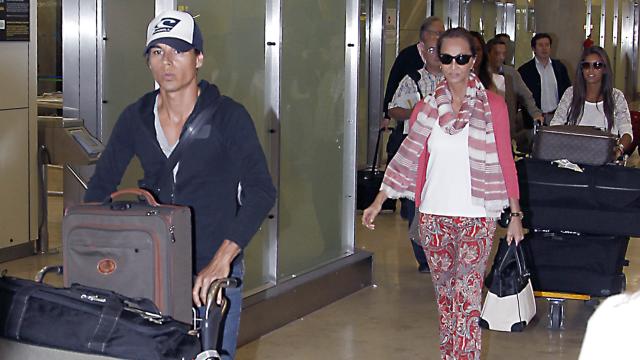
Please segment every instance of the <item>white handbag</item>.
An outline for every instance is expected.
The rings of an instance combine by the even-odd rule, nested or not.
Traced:
[[[506,240],[502,239],[496,257],[492,271],[492,280],[481,313],[480,326],[486,329],[510,332],[519,332],[524,330],[536,313],[536,305],[532,287],[522,250],[513,240],[510,246],[506,244]]]

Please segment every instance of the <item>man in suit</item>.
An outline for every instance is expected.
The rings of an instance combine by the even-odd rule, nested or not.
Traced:
[[[531,48],[535,55],[533,59],[519,67],[518,70],[523,80],[532,93],[537,106],[542,110],[544,118],[544,123],[548,125],[552,118],[559,101],[565,91],[571,84],[566,67],[558,59],[551,59],[551,52],[552,40],[549,34],[545,33],[538,33],[531,39]],[[529,122],[529,127],[533,124]]]
[[[503,88],[499,88],[500,81],[495,81],[498,90],[505,98],[507,105],[510,124],[511,138],[516,141],[517,147],[520,151],[528,151],[531,131],[524,128],[522,118],[518,118],[518,104],[522,105],[530,117],[538,121],[542,121],[543,117],[541,111],[537,106],[531,92],[514,67],[504,64],[508,51],[508,45],[497,37],[487,42],[486,47],[489,69],[492,74],[496,74],[504,76]]]

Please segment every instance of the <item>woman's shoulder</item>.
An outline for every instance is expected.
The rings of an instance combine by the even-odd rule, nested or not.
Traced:
[[[614,88],[612,90],[612,95],[615,97],[620,97],[624,98],[624,94],[620,89]]]

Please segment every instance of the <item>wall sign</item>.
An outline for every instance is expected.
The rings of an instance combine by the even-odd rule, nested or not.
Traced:
[[[0,41],[30,41],[30,7],[29,0],[0,0]]]

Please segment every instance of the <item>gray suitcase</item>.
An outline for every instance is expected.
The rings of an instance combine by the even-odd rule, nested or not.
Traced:
[[[152,299],[162,313],[189,324],[192,320],[192,267],[191,216],[189,207],[158,204],[149,192],[139,189],[125,189],[112,194],[105,203],[91,203],[76,205],[66,209],[63,221],[63,245],[64,285],[69,286],[74,283],[111,290],[129,297],[140,297]],[[124,195],[134,195],[144,200],[122,201],[113,201]]]
[[[615,148],[617,141],[617,137],[612,134],[593,127],[572,125],[556,125],[558,126],[541,127],[537,129],[533,145],[532,158],[537,159],[551,161],[562,159],[566,159],[574,163],[580,164],[597,166],[612,162],[615,156]]]

